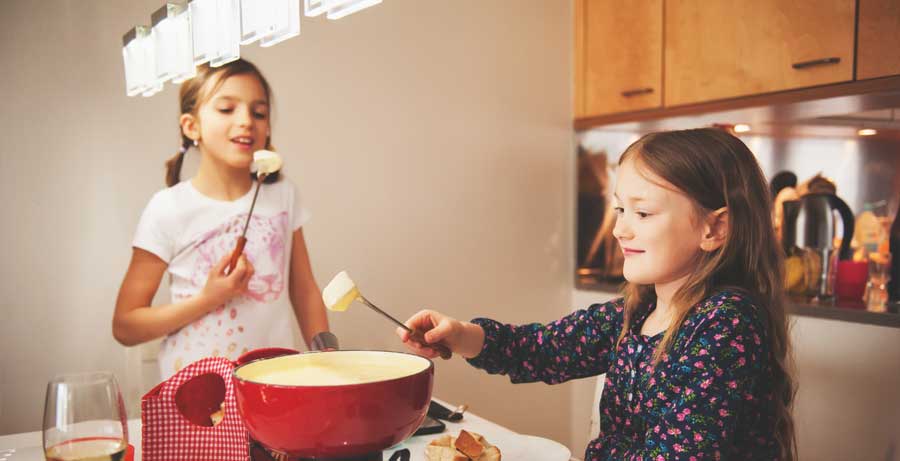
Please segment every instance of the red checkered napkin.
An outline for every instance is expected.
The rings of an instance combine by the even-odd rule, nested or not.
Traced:
[[[233,362],[221,357],[213,357],[200,360],[188,366],[147,393],[142,399],[142,461],[246,461],[249,455],[248,444],[248,435],[238,412],[231,376],[235,366]],[[211,425],[209,414],[216,410],[221,402],[225,417],[217,425]]]

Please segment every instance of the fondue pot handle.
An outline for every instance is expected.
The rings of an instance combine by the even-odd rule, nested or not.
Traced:
[[[237,367],[255,360],[266,358],[272,358],[285,355],[290,355],[299,354],[299,351],[293,349],[283,348],[259,348],[247,352],[238,357],[238,359],[234,362],[234,366]]]
[[[311,346],[312,350],[320,351],[337,350],[339,349],[339,343],[337,337],[333,333],[326,331],[318,333],[314,336],[311,342]]]

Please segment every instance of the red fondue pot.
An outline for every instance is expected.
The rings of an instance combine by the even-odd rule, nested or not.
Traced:
[[[381,451],[406,439],[419,427],[427,412],[432,394],[434,366],[430,360],[412,354],[378,351],[330,351],[287,355],[260,359],[240,365],[234,370],[233,379],[239,412],[251,437],[270,450],[292,457],[321,459],[363,457]],[[309,370],[324,367],[333,381],[344,376],[362,377],[361,382],[350,384],[326,383],[296,383],[297,377],[286,378],[285,374],[305,368]],[[292,384],[271,384],[280,381]]]

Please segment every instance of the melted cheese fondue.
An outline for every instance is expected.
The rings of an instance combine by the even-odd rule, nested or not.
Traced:
[[[258,361],[242,367],[236,372],[239,378],[263,384],[298,386],[327,386],[360,384],[394,379],[412,375],[427,369],[431,364],[427,359],[407,354],[372,351],[331,351],[333,352],[293,355]]]

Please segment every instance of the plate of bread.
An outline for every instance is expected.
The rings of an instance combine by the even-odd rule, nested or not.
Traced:
[[[535,436],[523,435],[517,437],[516,443],[511,446],[502,448],[494,445],[480,434],[464,430],[460,430],[458,437],[446,434],[431,440],[425,448],[425,461],[500,461],[504,459],[521,461],[530,460],[553,461],[568,461],[572,455],[565,446],[551,440]]]

